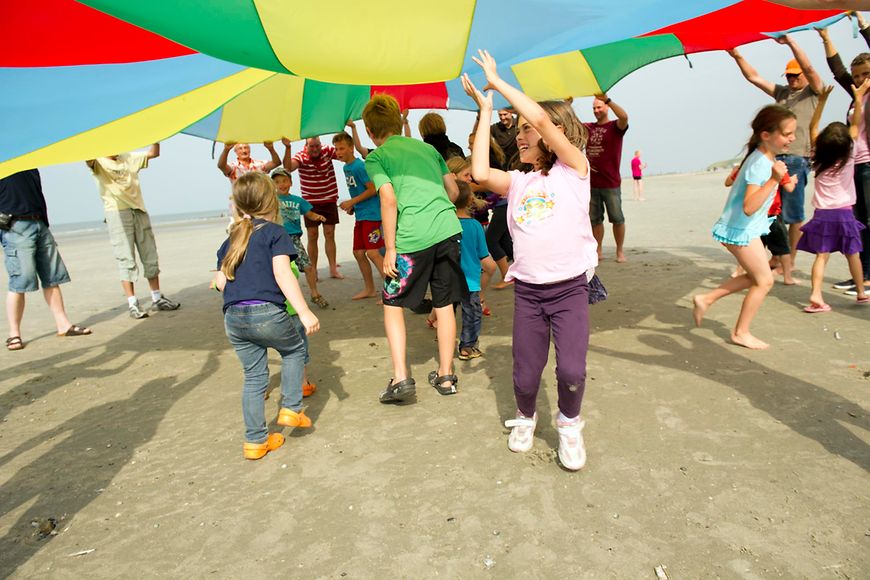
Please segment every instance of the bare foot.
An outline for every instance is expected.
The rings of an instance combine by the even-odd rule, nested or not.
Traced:
[[[624,263],[627,261],[625,256],[624,253],[619,252],[618,254],[617,252],[616,262],[619,263]]]
[[[337,271],[330,272],[330,277],[334,279],[344,279],[345,277],[340,273],[336,270]]]
[[[364,290],[352,296],[352,300],[360,300],[377,296],[377,294],[374,290],[370,291],[364,289]]]
[[[639,201],[643,202],[647,200],[646,198],[640,198]]]
[[[733,344],[755,350],[762,350],[767,349],[770,345],[748,333],[740,335],[733,333],[731,335],[731,341]]]
[[[693,311],[693,317],[696,327],[700,327],[706,311],[709,306],[701,295],[697,295],[693,297],[693,302],[694,306]]]
[[[799,285],[800,281],[790,277],[786,279],[784,276],[783,283],[785,285]]]
[[[515,283],[512,281],[503,281],[493,285],[494,290],[495,289],[499,289],[498,290],[507,288],[513,285]]]

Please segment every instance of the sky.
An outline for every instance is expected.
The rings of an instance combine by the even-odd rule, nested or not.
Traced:
[[[629,174],[628,164],[634,151],[641,149],[647,175],[699,171],[716,162],[737,157],[750,136],[749,125],[755,113],[772,100],[763,92],[746,82],[733,60],[724,51],[667,59],[640,69],[619,82],[607,94],[629,114],[629,127],[623,146],[623,175]],[[178,135],[162,142],[160,155],[140,175],[145,204],[152,215],[225,210],[230,192],[229,182],[215,166],[222,147],[209,141],[184,135]],[[84,162],[40,168],[51,221],[55,224],[103,220],[103,211],[96,184]],[[792,56],[790,49],[770,39],[741,47],[740,51],[762,76],[773,82],[784,84],[783,69]],[[847,66],[855,54],[868,50],[862,38],[854,38],[850,22],[845,19],[831,27],[831,37]],[[793,36],[807,53],[826,84],[835,84],[825,62],[821,40],[815,32],[802,32]],[[467,149],[467,138],[474,124],[475,113],[466,111],[439,111],[445,116],[450,139]],[[835,120],[844,120],[850,98],[836,85],[826,107],[822,125]],[[582,121],[592,121],[591,98],[578,98],[572,105]],[[410,113],[412,136],[419,138],[417,123],[426,110],[415,110]],[[264,146],[253,144],[252,158],[269,159]],[[342,198],[347,196],[340,162],[335,163]],[[358,125],[364,143],[369,145],[360,121]],[[294,142],[293,152],[301,150],[302,142]],[[284,146],[278,144],[275,149],[282,155]],[[294,179],[294,191],[298,192],[298,180]],[[331,142],[331,135],[323,137],[325,143]]]

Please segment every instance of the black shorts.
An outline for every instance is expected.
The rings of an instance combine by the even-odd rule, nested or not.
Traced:
[[[339,216],[337,202],[326,202],[324,203],[312,203],[312,211],[327,218],[325,222],[313,221],[303,216],[304,222],[306,228],[315,228],[321,225],[335,225],[339,223]]]
[[[431,286],[432,304],[435,309],[458,303],[468,294],[468,288],[460,263],[460,248],[461,234],[457,234],[430,247],[418,252],[397,255],[396,268],[399,274],[398,278],[386,278],[384,282],[383,301],[385,305],[413,308],[421,304],[425,296],[427,288]]]
[[[771,224],[769,233],[761,236],[761,241],[768,249],[773,256],[781,256],[790,254],[790,249],[787,230],[786,226],[781,215],[777,215],[775,220]]]

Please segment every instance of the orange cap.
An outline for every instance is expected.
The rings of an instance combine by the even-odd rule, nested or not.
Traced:
[[[797,60],[793,59],[788,62],[784,73],[785,75],[794,74],[802,74],[802,70]]]

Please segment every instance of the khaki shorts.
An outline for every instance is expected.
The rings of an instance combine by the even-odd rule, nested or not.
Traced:
[[[158,276],[159,272],[157,250],[149,216],[146,212],[136,209],[124,209],[116,211],[105,211],[106,218],[110,240],[113,248],[113,252],[119,267],[121,281],[135,282],[138,277],[138,268],[135,256],[137,252],[142,265],[145,278],[150,280]]]

